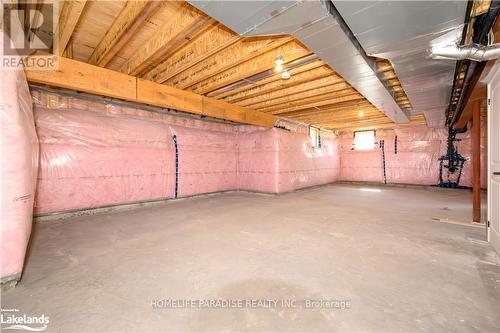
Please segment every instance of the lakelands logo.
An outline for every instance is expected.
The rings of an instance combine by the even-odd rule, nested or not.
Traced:
[[[54,69],[58,64],[58,59],[57,52],[58,42],[56,26],[56,15],[58,7],[53,0],[2,0],[3,9],[2,22],[0,29],[3,30],[3,50],[1,66],[5,68],[18,68],[22,67],[36,69]]]
[[[28,315],[20,313],[19,309],[1,309],[0,319],[1,325],[1,330],[25,330],[29,331],[38,332],[44,331],[47,329],[49,322],[49,317],[43,314],[39,315]]]

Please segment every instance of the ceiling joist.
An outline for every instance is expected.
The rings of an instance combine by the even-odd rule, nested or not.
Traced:
[[[117,53],[141,27],[149,16],[153,14],[160,4],[160,1],[153,1],[149,2],[138,0],[133,0],[127,2],[122,10],[109,29],[104,37],[97,46],[87,62],[91,64],[103,67],[107,65]]]
[[[144,72],[147,72],[149,67],[153,67],[158,63],[167,55],[180,47],[198,33],[200,28],[207,27],[213,23],[212,19],[201,13],[192,9],[191,6],[183,5],[175,17],[162,26],[159,31],[137,50],[131,58],[121,66],[120,71],[126,74],[137,76]]]
[[[86,0],[77,0],[73,1],[64,1],[60,12],[58,24],[58,33],[59,39],[58,43],[59,55],[63,54],[70,40],[75,29],[82,14],[86,4]]]
[[[159,65],[153,68],[143,76],[146,79],[160,83],[163,83],[171,78],[184,72],[201,62],[241,40],[241,37],[236,36],[226,28],[218,24],[199,36],[190,43],[162,61]]]
[[[184,107],[211,116],[243,122],[247,121],[246,115],[263,115],[268,123],[277,114],[317,125],[334,126],[356,120],[391,122],[388,118],[370,103],[340,76],[294,37],[281,35],[254,37],[241,37],[186,2],[172,1],[149,1],[135,0],[104,2],[79,0],[64,2],[59,19],[61,47],[60,53],[68,57],[113,70],[135,80],[135,90],[128,91],[128,84],[118,98],[131,92],[133,100],[148,102],[158,106],[168,107],[170,101],[179,107],[183,107],[181,101],[186,98]],[[391,91],[399,106],[411,110],[411,105],[390,62],[383,59],[377,59],[377,70],[381,79]],[[105,82],[98,81],[85,82],[85,89],[106,95]],[[275,70],[275,61],[280,58],[283,62],[282,69]],[[290,78],[282,77],[283,70],[288,70]],[[99,75],[105,75],[100,72],[85,69]],[[229,104],[232,112],[226,113]]]

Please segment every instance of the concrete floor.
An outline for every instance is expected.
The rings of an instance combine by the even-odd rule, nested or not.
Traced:
[[[2,292],[2,308],[16,308],[27,314],[44,314],[50,317],[48,332],[196,331],[409,332],[500,332],[500,261],[489,245],[480,240],[484,235],[484,229],[430,221],[431,217],[448,218],[457,221],[469,219],[471,194],[467,191],[384,188],[377,192],[350,185],[331,185],[277,196],[242,193],[232,193],[188,199],[131,211],[76,217],[58,222],[40,223],[36,226],[23,278],[16,288]],[[152,308],[152,301],[166,299],[296,300],[295,307],[268,306],[225,309],[209,308]],[[345,300],[350,302],[349,309],[305,308],[305,300]]]

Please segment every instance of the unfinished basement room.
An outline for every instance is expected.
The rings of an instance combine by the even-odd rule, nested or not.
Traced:
[[[0,226],[1,328],[2,332],[381,332],[463,332],[500,333],[500,0],[434,1],[251,0],[247,1],[2,0],[1,69],[1,221]]]

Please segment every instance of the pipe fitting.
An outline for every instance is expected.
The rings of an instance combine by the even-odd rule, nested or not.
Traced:
[[[500,58],[500,43],[499,43],[486,46],[478,44],[473,44],[462,46],[455,45],[443,46],[439,46],[432,48],[431,55],[432,60],[433,59],[460,60],[464,60],[466,59],[479,62],[493,60]]]

